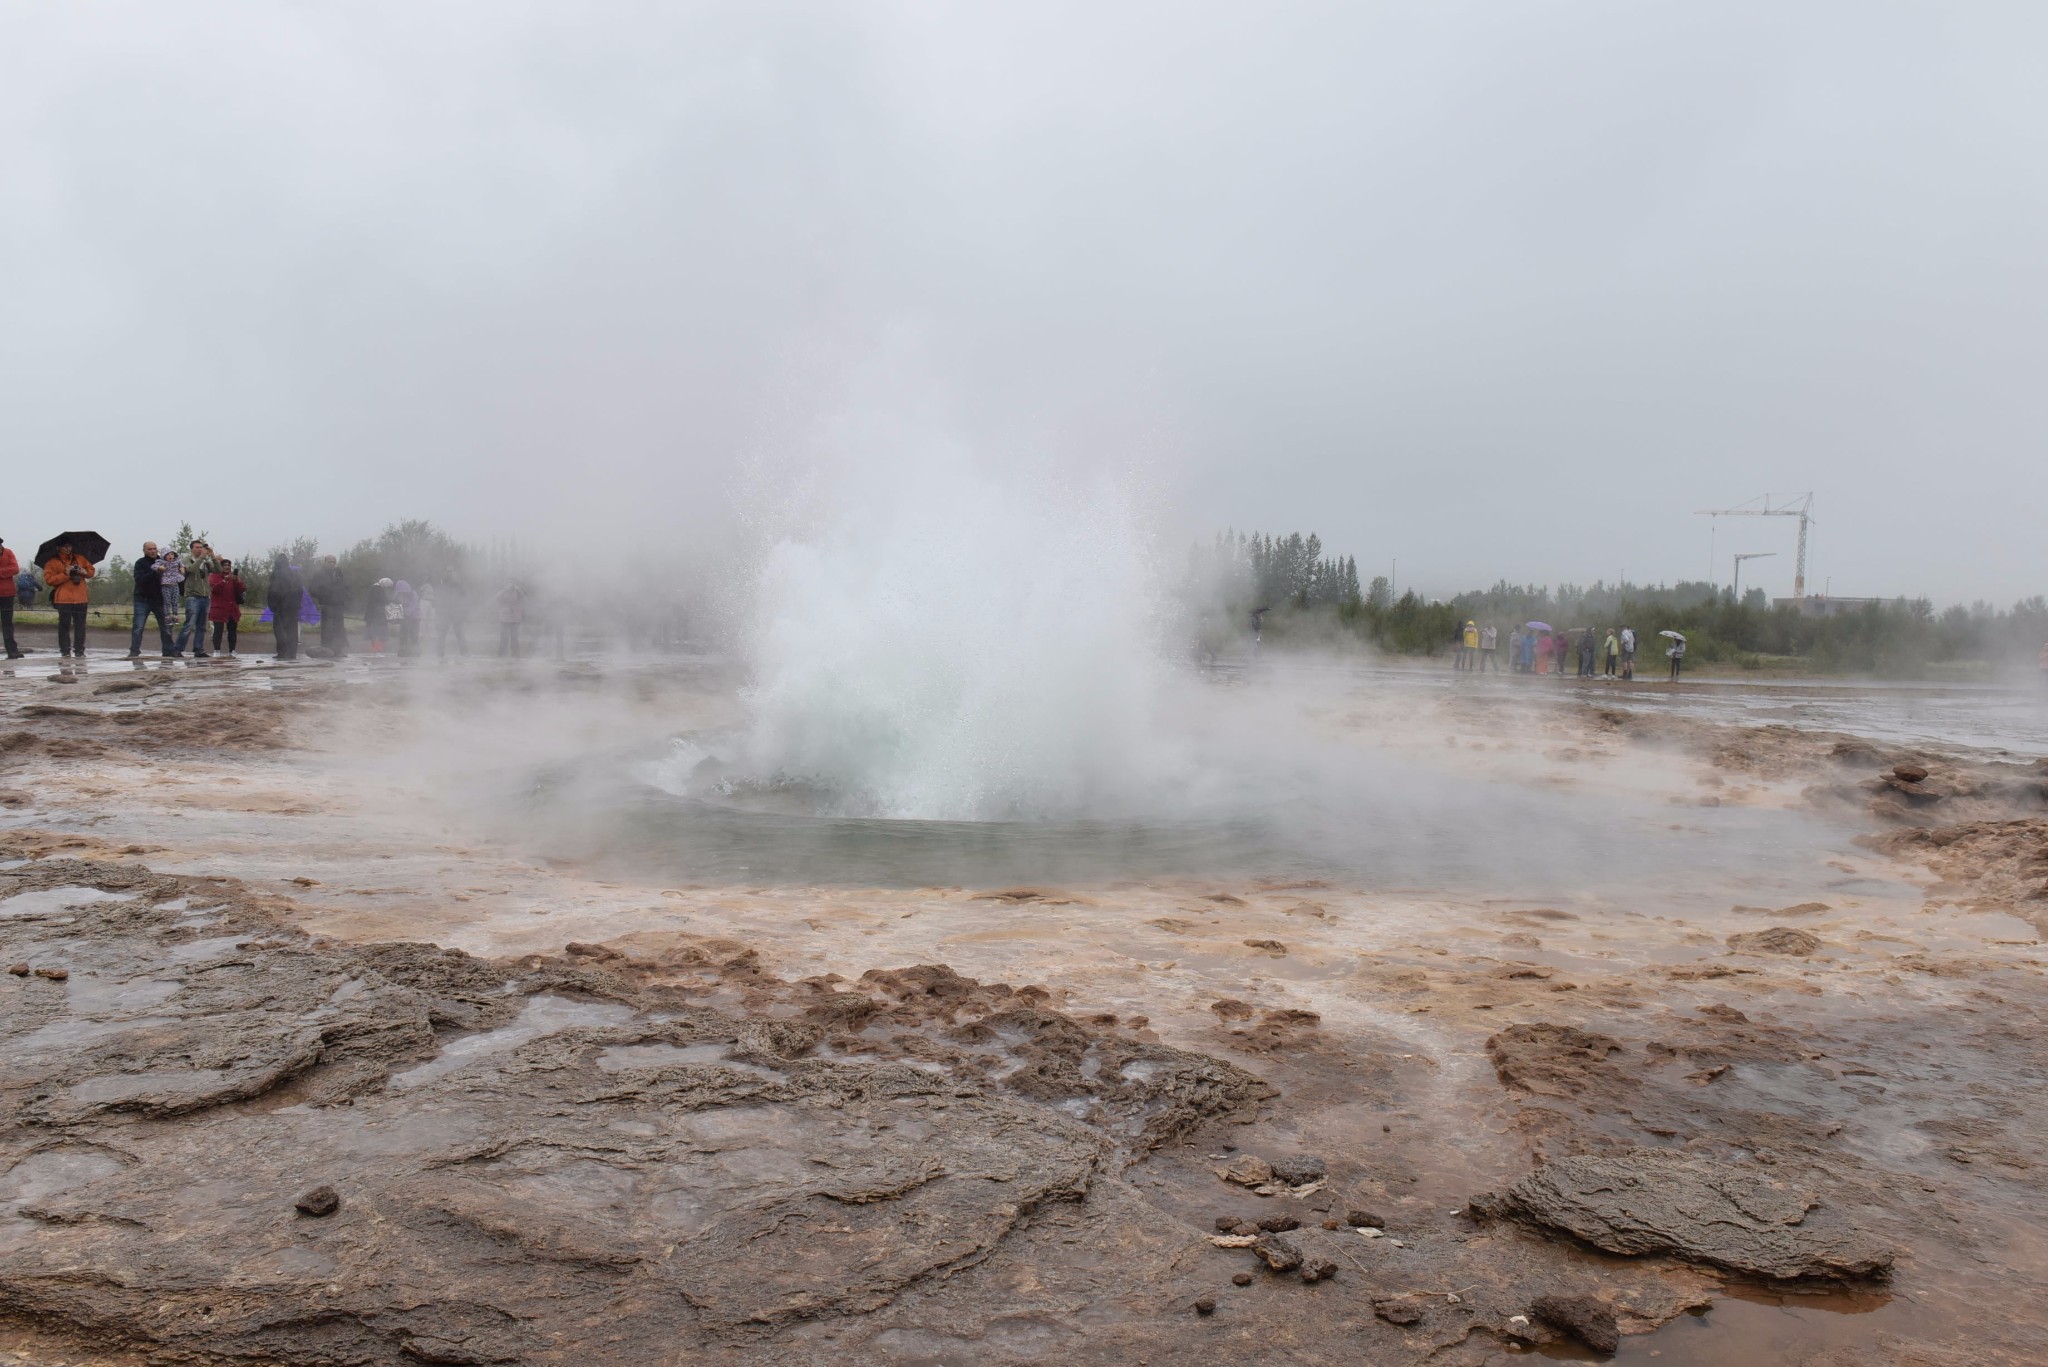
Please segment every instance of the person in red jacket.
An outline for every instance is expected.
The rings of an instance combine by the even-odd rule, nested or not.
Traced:
[[[209,600],[208,618],[213,628],[213,651],[221,652],[224,635],[227,655],[235,655],[239,620],[246,597],[246,585],[236,572],[232,561],[224,557],[217,560],[217,568],[208,576]]]
[[[14,617],[17,598],[17,580],[20,573],[18,558],[13,550],[5,547],[4,540],[0,540],[0,640],[4,640],[5,654],[7,659],[19,659],[25,654],[18,647],[15,636]]]

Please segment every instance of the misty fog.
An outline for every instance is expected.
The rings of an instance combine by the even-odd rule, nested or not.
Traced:
[[[999,472],[1114,469],[1135,483],[1165,534],[1312,523],[1328,544],[1436,594],[1494,581],[1703,578],[1710,567],[1703,509],[1786,488],[1817,491],[1813,578],[1840,593],[2007,599],[2039,589],[2044,413],[2031,396],[2044,356],[2042,10],[2030,5],[1317,6],[512,5],[273,7],[242,4],[11,6],[0,17],[0,438],[22,470],[12,504],[25,523],[103,525],[121,544],[193,520],[260,546],[307,535],[342,544],[406,515],[562,558],[588,548],[680,567],[774,515],[761,498],[818,462],[891,467],[887,445],[848,452],[844,422],[883,403],[911,445],[944,444]],[[1789,549],[1789,528],[1765,523],[1716,551]],[[1751,566],[1773,593],[1789,591],[1789,555]]]

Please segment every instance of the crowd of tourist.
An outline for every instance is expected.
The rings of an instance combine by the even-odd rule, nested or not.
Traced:
[[[1517,673],[1565,677],[1576,659],[1576,677],[1634,680],[1639,637],[1632,626],[1560,629],[1538,621],[1511,627],[1506,638],[1507,669]],[[1455,670],[1474,672],[1501,671],[1500,628],[1468,619],[1459,629],[1452,653]],[[1667,639],[1665,651],[1671,680],[1680,678],[1687,643],[1682,633],[1667,630],[1658,634]]]
[[[350,611],[360,610],[362,645],[369,653],[416,657],[430,638],[440,656],[468,653],[467,625],[474,605],[463,575],[453,569],[417,586],[383,576],[355,591],[336,556],[324,556],[310,572],[279,554],[266,575],[258,621],[269,623],[276,659],[346,658],[355,647],[349,628]],[[133,582],[128,659],[143,658],[145,636],[153,620],[160,655],[167,659],[235,656],[251,589],[233,560],[197,538],[184,551],[146,540],[130,568]],[[10,660],[24,657],[15,635],[16,608],[32,606],[38,593],[46,590],[56,615],[59,658],[86,657],[86,613],[93,581],[99,576],[96,555],[60,537],[39,564],[24,565],[0,539],[0,639]],[[497,655],[521,654],[521,629],[529,620],[530,591],[514,580],[492,594],[489,609],[497,625]],[[317,644],[302,644],[302,627],[317,627]],[[104,554],[105,539],[95,538],[98,553]]]

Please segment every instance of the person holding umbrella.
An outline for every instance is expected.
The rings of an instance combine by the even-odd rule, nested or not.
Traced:
[[[85,658],[88,583],[96,574],[95,563],[106,554],[108,544],[105,538],[91,532],[66,532],[46,542],[38,549],[37,558],[43,565],[43,577],[57,610],[60,658]]]
[[[1666,652],[1670,662],[1670,680],[1676,682],[1680,676],[1682,663],[1686,649],[1686,637],[1681,633],[1670,630],[1662,630],[1659,634],[1670,639],[1672,643]]]

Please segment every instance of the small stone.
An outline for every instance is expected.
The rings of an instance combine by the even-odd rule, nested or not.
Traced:
[[[1344,1218],[1347,1225],[1354,1227],[1370,1227],[1384,1229],[1386,1222],[1379,1214],[1361,1209],[1352,1209],[1347,1212]]]
[[[1263,1232],[1259,1224],[1248,1221],[1240,1220],[1234,1224],[1229,1233],[1236,1236],[1255,1238]]]
[[[1262,1232],[1273,1233],[1294,1231],[1300,1228],[1300,1220],[1290,1215],[1280,1215],[1265,1218],[1257,1222],[1257,1229]]]
[[[1273,939],[1246,939],[1242,942],[1248,947],[1270,953],[1284,955],[1287,951],[1284,943]]]
[[[1342,1222],[1334,1218],[1327,1219],[1322,1222],[1322,1228],[1326,1231],[1340,1231],[1343,1227]]]
[[[1337,1264],[1331,1260],[1319,1258],[1308,1258],[1303,1263],[1300,1274],[1303,1282],[1311,1284],[1334,1277],[1338,1270]]]
[[[1252,1188],[1271,1183],[1273,1176],[1272,1167],[1263,1160],[1251,1154],[1240,1154],[1236,1159],[1224,1166],[1214,1169],[1216,1175],[1226,1181]]]
[[[1215,1216],[1214,1225],[1215,1231],[1219,1233],[1231,1233],[1240,1222],[1239,1216],[1231,1215]]]
[[[1556,1329],[1571,1336],[1596,1353],[1612,1354],[1620,1347],[1616,1316],[1612,1307],[1591,1296],[1552,1296],[1538,1297],[1531,1305],[1531,1315]]]
[[[54,981],[62,981],[67,980],[69,975],[68,970],[60,967],[46,967],[34,969],[35,976]]]
[[[1222,1019],[1228,1021],[1248,1020],[1256,1013],[1251,1005],[1240,1000],[1225,998],[1212,1003],[1210,1009]]]
[[[1241,1272],[1233,1275],[1231,1280],[1234,1285],[1241,1287],[1249,1286],[1254,1279],[1251,1273]]]
[[[1314,1182],[1325,1177],[1328,1171],[1324,1158],[1311,1155],[1286,1155],[1271,1160],[1270,1167],[1274,1178],[1290,1186],[1300,1186]]]
[[[31,967],[27,962],[12,964],[7,971],[18,977],[26,977],[31,973]]]
[[[301,1214],[318,1218],[332,1214],[341,1204],[338,1192],[332,1185],[322,1184],[302,1193],[294,1202],[295,1209]]]
[[[1198,1315],[1207,1316],[1212,1315],[1216,1307],[1216,1302],[1213,1298],[1205,1297],[1195,1301],[1192,1306]]]
[[[1252,1249],[1274,1272],[1287,1272],[1300,1267],[1303,1262],[1302,1254],[1294,1242],[1279,1234],[1269,1234],[1252,1244]]]
[[[1375,1301],[1373,1308],[1376,1316],[1393,1325],[1404,1327],[1419,1323],[1423,1317],[1421,1306],[1409,1301],[1388,1299]]]
[[[1923,766],[1911,763],[1902,763],[1894,766],[1892,772],[1895,777],[1906,783],[1918,783],[1924,781],[1929,775],[1929,771]]]

